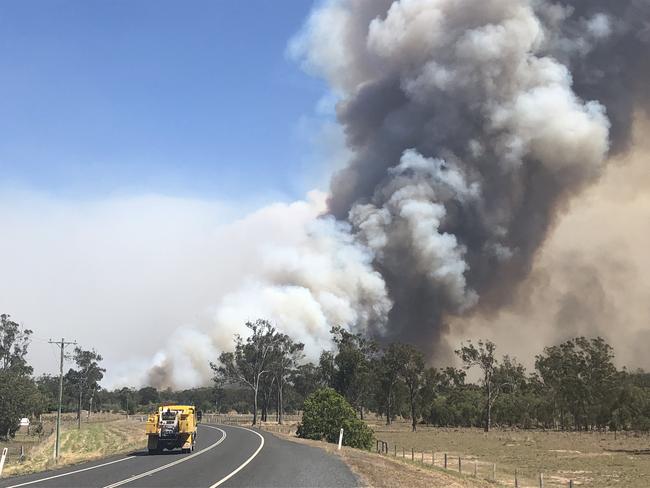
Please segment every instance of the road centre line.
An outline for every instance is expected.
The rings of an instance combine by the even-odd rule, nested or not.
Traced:
[[[217,442],[195,453],[168,464],[159,467],[143,473],[128,478],[106,486],[103,488],[115,488],[139,479],[172,467],[205,453],[216,447],[224,441],[227,436],[226,432],[220,428],[204,425],[205,427],[220,431],[223,435]]]
[[[131,460],[136,458],[132,456],[123,458],[94,466],[73,471],[31,481],[9,486],[6,488],[16,488],[46,481],[75,474],[78,473],[87,471],[110,465],[121,462]]]
[[[243,427],[235,426],[231,426],[251,432],[255,434],[260,437],[261,441],[260,445],[254,453],[243,463],[236,469],[228,475],[215,483],[208,488],[215,488],[221,485],[234,476],[251,462],[259,453],[262,449],[264,445],[265,441],[263,436],[257,432],[253,430]]]

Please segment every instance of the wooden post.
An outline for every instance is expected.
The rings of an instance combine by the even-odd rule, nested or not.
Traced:
[[[570,480],[569,483],[569,488],[573,488],[573,480]]]
[[[403,456],[401,457],[405,458],[405,449],[403,446],[402,451]]]
[[[539,488],[544,488],[544,478],[543,473],[540,473],[539,476]]]
[[[444,456],[444,468],[447,469],[448,461],[447,457],[448,459],[447,453],[445,453]]]
[[[424,451],[422,451],[421,456],[421,461],[423,465],[424,463]]]
[[[519,488],[518,479],[518,471],[519,470],[515,469],[515,488]]]
[[[495,481],[496,483],[496,463],[493,463],[492,477],[492,481]]]
[[[435,452],[436,451],[432,450],[432,466],[435,466]]]
[[[395,443],[394,448],[394,455],[396,458],[397,454],[397,446]]]
[[[477,475],[477,461],[475,461],[474,464],[474,476],[476,479]]]
[[[459,473],[462,473],[462,462],[460,454],[458,460],[458,465]]]
[[[412,448],[412,461],[414,461],[414,448]]]

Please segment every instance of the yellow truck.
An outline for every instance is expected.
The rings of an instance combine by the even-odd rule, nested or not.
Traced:
[[[184,452],[190,452],[194,450],[195,441],[197,434],[197,425],[198,419],[197,412],[194,406],[182,405],[161,405],[156,412],[149,415],[146,425],[146,433],[148,437],[148,450],[149,454],[155,454],[160,452],[165,449],[170,450],[180,448]]]

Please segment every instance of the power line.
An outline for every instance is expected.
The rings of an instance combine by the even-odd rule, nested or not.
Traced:
[[[58,341],[52,341],[51,338],[48,342],[51,344],[56,344],[60,349],[60,367],[59,390],[59,397],[56,427],[55,458],[55,462],[59,463],[58,462],[60,443],[60,423],[62,407],[63,372],[64,352],[66,345],[77,345],[76,341],[66,342],[63,337],[60,342]]]

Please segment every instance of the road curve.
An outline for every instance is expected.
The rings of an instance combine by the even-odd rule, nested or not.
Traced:
[[[190,454],[182,454],[179,450],[158,455],[148,455],[145,450],[57,470],[0,480],[0,488],[51,488],[56,487],[77,488],[158,487],[162,488],[191,487],[213,488],[220,487],[350,487],[357,486],[357,479],[341,461],[320,449],[280,439],[268,433],[241,427],[218,425],[200,425],[196,443],[196,450]]]

